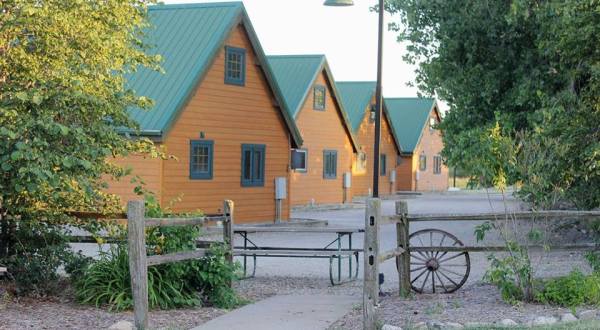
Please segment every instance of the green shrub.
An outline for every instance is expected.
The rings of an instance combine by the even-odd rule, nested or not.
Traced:
[[[168,309],[210,304],[221,308],[231,308],[241,303],[234,291],[228,287],[228,281],[235,278],[236,267],[228,264],[225,260],[222,248],[212,247],[210,256],[197,260],[193,260],[148,267],[148,292],[150,308]],[[118,245],[105,252],[101,253],[100,259],[92,263],[82,276],[75,281],[77,299],[82,303],[108,307],[112,311],[120,311],[132,308],[133,304],[130,279],[127,249],[125,245]]]
[[[148,291],[150,308],[168,309],[201,305],[212,305],[224,308],[232,308],[243,302],[229,285],[236,277],[239,266],[229,264],[226,259],[226,251],[221,244],[213,244],[208,256],[198,259],[152,266],[148,268]],[[127,245],[121,244],[112,247],[109,251],[101,254],[100,259],[91,263],[75,281],[76,295],[80,302],[100,306],[107,305],[110,310],[119,311],[131,308],[133,304],[131,291]],[[186,226],[182,227],[154,227],[146,229],[147,255],[165,254],[195,249],[197,240],[201,233],[198,226]],[[161,208],[152,197],[146,197],[146,217],[159,217],[182,216]],[[125,233],[116,230],[113,235],[125,237]]]
[[[571,308],[586,304],[589,305],[600,305],[600,275],[594,274],[586,276],[580,270],[574,270],[569,275],[548,280],[541,281],[540,287],[536,293],[536,300],[542,303],[562,306]]]
[[[58,287],[60,277],[58,273],[59,269],[72,254],[64,234],[59,227],[48,223],[40,222],[24,217],[19,222],[14,231],[15,242],[12,253],[4,258],[0,258],[0,264],[6,265],[14,282],[17,295],[26,295],[43,296],[55,293]]]
[[[527,249],[513,241],[507,241],[506,244],[509,252],[506,256],[499,258],[492,254],[487,257],[491,263],[490,268],[485,274],[484,279],[498,287],[502,296],[503,300],[511,304],[516,304],[522,301],[531,302],[534,297],[534,288],[533,269]]]

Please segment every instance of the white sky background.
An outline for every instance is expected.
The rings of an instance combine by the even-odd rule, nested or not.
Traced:
[[[354,0],[354,6],[346,7],[331,7],[323,6],[324,0],[242,0],[245,6],[265,52],[269,55],[302,54],[325,54],[336,81],[352,81],[376,80],[377,46],[377,30],[378,14],[369,10],[378,1],[372,0]],[[403,62],[402,58],[406,47],[397,42],[397,33],[387,30],[387,23],[400,18],[386,14],[384,34],[383,75],[383,89],[384,97],[417,97],[417,89],[405,85],[415,78],[415,67]],[[166,3],[221,2],[224,0],[162,0]]]

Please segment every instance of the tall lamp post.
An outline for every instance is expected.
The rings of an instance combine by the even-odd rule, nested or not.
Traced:
[[[379,4],[378,41],[377,70],[375,117],[375,131],[373,157],[373,197],[379,197],[379,184],[380,148],[381,126],[382,104],[382,75],[383,43],[383,32],[384,10],[384,0],[378,0]],[[353,0],[326,0],[324,4],[326,6],[353,6]]]

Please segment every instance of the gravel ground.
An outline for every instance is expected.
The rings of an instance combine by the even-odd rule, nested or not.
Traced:
[[[416,294],[407,299],[399,298],[397,294],[397,282],[383,284],[384,295],[380,300],[379,315],[383,323],[408,328],[416,323],[431,321],[464,323],[492,323],[508,318],[521,323],[526,323],[539,316],[559,316],[570,311],[570,309],[537,304],[522,304],[518,306],[511,306],[503,301],[496,287],[485,283],[480,280],[472,280],[456,292],[451,294]],[[547,254],[534,256],[538,266],[537,277],[552,277],[564,275],[576,268],[586,272],[590,270],[583,257],[583,253],[555,252]],[[362,309],[355,309],[331,326],[329,330],[348,329],[362,329]],[[594,307],[581,307],[576,311],[594,309]]]
[[[472,323],[491,323],[498,322],[504,319],[511,319],[521,324],[525,324],[539,316],[553,316],[557,317],[565,313],[570,313],[571,309],[535,304],[522,304],[518,306],[512,306],[503,302],[497,289],[492,285],[480,283],[465,287],[453,294],[428,294],[416,295],[408,299],[403,299],[394,294],[380,298],[380,306],[378,311],[380,319],[383,323],[409,329],[416,323],[432,321],[443,322],[450,322],[463,324]],[[362,329],[362,310],[357,308],[353,310],[329,328],[331,330],[345,330]],[[595,309],[592,307],[579,307],[576,311]]]
[[[0,299],[0,329],[5,330],[36,329],[106,329],[115,323],[122,320],[133,321],[133,316],[132,312],[113,313],[103,309],[80,305],[73,301],[72,294],[67,291],[56,297],[40,299],[28,298],[15,299],[7,301]],[[341,286],[331,287],[327,278],[258,277],[241,281],[235,284],[236,291],[245,298],[251,301],[257,301],[278,294],[321,294],[358,295],[362,294],[362,287],[358,281]],[[164,311],[153,311],[149,313],[149,325],[151,329],[188,329],[206,322],[227,312],[227,310],[208,307],[193,308]]]

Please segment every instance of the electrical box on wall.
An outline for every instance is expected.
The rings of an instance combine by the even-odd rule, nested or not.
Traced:
[[[343,188],[351,188],[351,179],[352,177],[350,172],[345,172],[343,175]]]
[[[278,177],[276,178],[275,179],[275,199],[279,200],[284,199],[286,199],[287,195],[287,179],[284,177]]]
[[[392,183],[396,182],[396,171],[394,170],[393,169],[390,173],[390,182]]]

